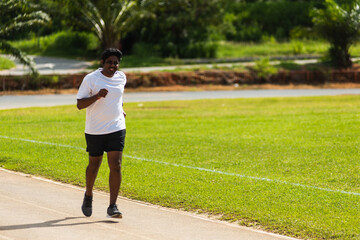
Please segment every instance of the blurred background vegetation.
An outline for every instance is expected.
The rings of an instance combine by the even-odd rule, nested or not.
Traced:
[[[65,57],[92,60],[97,59],[101,51],[107,47],[116,47],[122,50],[130,65],[152,65],[177,63],[176,59],[208,58],[229,58],[280,55],[321,55],[331,61],[332,57],[343,57],[344,61],[332,62],[339,67],[351,67],[350,53],[358,56],[357,43],[359,35],[359,0],[196,0],[56,0],[1,0],[2,10],[9,4],[19,3],[19,9],[7,15],[1,14],[0,19],[0,40],[27,54]],[[21,31],[13,31],[5,36],[1,32],[9,28],[9,16],[17,16],[25,12],[28,17],[35,12],[47,14],[42,24],[22,26]],[[351,33],[347,38],[341,30],[346,28],[346,33]],[[336,32],[337,39],[333,39],[332,32]],[[345,43],[337,40],[345,37]],[[338,24],[339,31],[333,31]],[[4,43],[0,48],[4,53]]]

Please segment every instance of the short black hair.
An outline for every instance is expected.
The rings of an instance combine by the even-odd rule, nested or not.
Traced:
[[[105,50],[104,51],[101,56],[101,60],[103,60],[105,62],[106,59],[111,56],[116,56],[120,62],[122,59],[122,55],[123,55],[121,51],[119,49],[113,48],[108,48]]]

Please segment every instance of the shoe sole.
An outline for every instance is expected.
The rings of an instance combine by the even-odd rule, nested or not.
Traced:
[[[92,214],[92,210],[91,208],[90,212],[88,212],[82,208],[82,212],[86,217],[90,217]]]
[[[122,214],[115,214],[113,215],[107,215],[108,218],[122,218]]]

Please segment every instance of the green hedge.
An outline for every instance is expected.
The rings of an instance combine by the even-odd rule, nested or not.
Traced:
[[[50,35],[37,38],[35,36],[28,40],[18,41],[11,43],[16,47],[28,54],[51,56],[62,57],[73,57],[92,58],[97,57],[100,43],[96,36],[91,33],[83,32],[62,31],[57,33]]]

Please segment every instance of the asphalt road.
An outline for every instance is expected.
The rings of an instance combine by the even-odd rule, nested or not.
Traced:
[[[91,71],[88,69],[92,64],[91,62],[68,59],[48,57],[36,56],[28,56],[33,59],[36,65],[35,69],[36,68],[40,74],[44,75],[59,74],[73,74],[81,72],[87,72]],[[2,55],[14,61],[16,65],[16,67],[12,69],[0,71],[0,75],[13,75],[17,76],[26,74],[30,71],[28,67],[22,64],[16,59],[10,56]]]
[[[81,72],[90,72],[89,68],[93,63],[86,61],[82,61],[71,59],[37,56],[28,56],[33,59],[36,65],[36,68],[40,74],[44,75],[59,74],[73,74]],[[145,72],[167,70],[182,69],[193,68],[199,66],[203,66],[210,67],[215,64],[190,64],[192,65],[169,66],[147,67],[122,68],[120,64],[121,70],[125,72]],[[16,67],[12,69],[0,71],[0,75],[15,75],[15,76],[27,74],[30,71],[28,67],[22,64],[16,59],[10,56],[2,55],[12,60],[16,63]],[[255,64],[252,62],[233,62],[229,63],[216,63],[215,66],[226,66],[230,67],[234,65],[245,65],[247,66]],[[293,61],[299,64],[310,63],[316,62],[318,59],[307,59],[303,60],[302,59]]]

